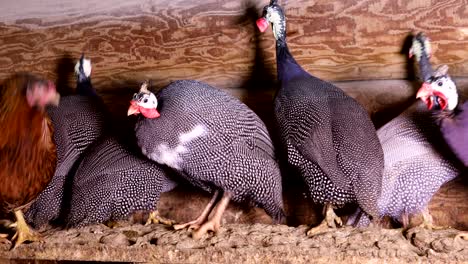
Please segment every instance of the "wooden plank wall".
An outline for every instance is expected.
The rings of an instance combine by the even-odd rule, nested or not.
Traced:
[[[127,0],[89,0],[85,1],[61,0],[30,1],[26,0],[1,0],[0,8],[0,79],[15,71],[26,70],[41,73],[56,79],[58,63],[69,57],[76,58],[82,51],[92,58],[95,67],[94,80],[99,89],[106,90],[151,77],[157,86],[163,85],[174,79],[198,79],[223,88],[238,88],[253,79],[268,84],[275,74],[274,41],[270,30],[263,34],[259,34],[254,23],[266,1],[243,0],[239,1],[215,0],[194,1],[184,0],[159,0],[149,1]],[[300,64],[317,76],[329,80],[401,79],[408,76],[407,56],[401,52],[406,38],[411,31],[425,31],[433,40],[434,52],[433,63],[448,63],[451,67],[451,73],[456,76],[466,76],[468,72],[468,9],[466,0],[437,1],[433,0],[331,0],[303,1],[283,0],[288,20],[288,37],[291,49]]]
[[[72,70],[76,59],[83,52],[93,60],[93,82],[113,113],[124,120],[129,98],[142,80],[150,78],[156,88],[177,79],[195,79],[204,81],[223,89],[242,99],[269,123],[276,75],[274,42],[271,30],[261,35],[255,27],[255,22],[267,0],[256,1],[242,0],[238,1],[216,0],[193,1],[185,0],[82,0],[1,0],[0,7],[0,80],[17,71],[31,71],[55,80],[62,89],[73,86]],[[367,107],[378,127],[383,124],[413,101],[416,84],[389,79],[414,79],[413,63],[407,61],[408,35],[413,31],[424,31],[431,37],[434,51],[432,59],[434,64],[447,63],[451,74],[460,77],[468,76],[468,4],[466,0],[314,0],[280,0],[287,14],[289,47],[297,60],[304,68],[318,77],[333,81],[359,81],[355,82],[339,82],[338,85]],[[434,199],[431,208],[437,223],[468,229],[468,214],[466,180],[446,185]],[[192,194],[196,201],[190,203],[193,210],[175,210],[186,205],[185,194],[176,191],[161,197],[161,210],[163,214],[181,221],[195,217],[208,198],[198,193]],[[287,210],[293,214],[292,224],[316,223],[319,210],[311,209],[307,203],[298,203],[292,199]],[[248,210],[240,219],[247,222],[259,221],[266,216]],[[232,222],[238,221],[238,209],[231,209]],[[460,79],[464,88],[468,87],[468,79]]]

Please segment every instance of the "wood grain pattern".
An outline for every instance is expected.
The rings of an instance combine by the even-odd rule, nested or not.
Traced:
[[[253,77],[262,82],[275,78],[274,41],[270,30],[260,35],[254,25],[262,6],[269,1],[223,1],[207,0],[202,3],[185,0],[163,1],[111,1],[107,0],[73,1],[46,0],[42,1],[4,0],[0,5],[2,12],[0,16],[0,80],[11,72],[23,70],[41,73],[51,78],[57,78],[56,64],[59,60],[68,55],[75,58],[83,51],[92,59],[95,67],[94,79],[99,88],[122,84],[122,80],[140,81],[146,78],[152,78],[156,85],[163,85],[174,79],[196,79],[205,81],[222,88],[237,88]],[[451,73],[456,76],[468,76],[468,48],[468,11],[465,0],[436,1],[424,0],[401,1],[383,0],[367,0],[333,1],[321,0],[317,1],[283,1],[287,16],[290,48],[300,64],[313,74],[328,80],[400,79],[408,75],[406,55],[401,52],[406,36],[413,30],[423,30],[431,37],[434,49],[433,63],[448,63],[451,67]],[[264,69],[251,75],[259,63]]]

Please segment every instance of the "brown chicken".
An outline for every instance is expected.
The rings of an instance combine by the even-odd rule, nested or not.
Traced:
[[[22,210],[30,204],[47,185],[53,176],[57,161],[55,144],[53,140],[53,128],[50,120],[45,111],[45,107],[49,105],[58,105],[60,97],[53,83],[49,81],[45,81],[28,74],[16,74],[5,81],[0,87],[0,126],[2,130],[0,137],[0,210],[6,213],[14,212],[17,221],[9,227],[16,227],[16,232],[13,239],[15,247],[26,241],[32,241],[39,240],[39,236],[28,226],[24,219]]]

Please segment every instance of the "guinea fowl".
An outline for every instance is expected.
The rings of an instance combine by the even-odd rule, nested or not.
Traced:
[[[451,159],[453,155],[447,147],[439,133],[435,116],[426,109],[423,102],[418,100],[401,114],[380,128],[377,132],[385,154],[385,170],[382,185],[382,194],[379,204],[379,208],[381,216],[388,216],[402,223],[404,227],[408,227],[410,215],[422,213],[423,219],[422,227],[433,228],[432,218],[427,208],[429,202],[433,195],[437,192],[441,185],[459,175],[461,171],[456,162]],[[433,75],[431,65],[422,65],[430,62],[427,53],[430,49],[428,40],[424,34],[417,34],[413,39],[413,44],[410,52],[415,55],[416,60],[421,64],[420,73],[425,82]],[[361,223],[367,223],[363,219]]]
[[[214,194],[212,199],[198,218],[186,224],[176,225],[175,230],[187,227],[196,229],[192,236],[198,238],[206,232],[219,230],[222,215],[230,200],[237,202],[251,202],[255,205],[261,207],[278,223],[284,219],[281,178],[279,168],[275,159],[274,149],[266,127],[257,115],[244,104],[226,93],[201,82],[184,80],[174,82],[160,91],[157,97],[147,89],[147,83],[143,84],[140,90],[132,99],[128,114],[140,114],[135,129],[137,140],[143,154],[155,162],[169,166],[195,186]],[[214,208],[220,192],[224,192],[222,197]],[[209,220],[210,211],[215,211]],[[157,108],[159,101],[159,112]]]
[[[57,147],[57,166],[52,180],[31,206],[25,215],[29,223],[36,227],[40,227],[46,224],[61,224],[55,222],[63,220],[61,218],[67,207],[70,181],[76,167],[88,147],[104,134],[106,118],[105,109],[103,102],[96,94],[90,82],[91,62],[82,56],[75,67],[77,80],[76,94],[62,97],[60,106],[56,108],[49,108],[47,110],[55,129],[54,137]]]
[[[448,74],[448,66],[442,64],[433,75],[424,82],[417,94],[417,98],[419,98],[425,102],[429,110],[434,112],[440,128],[441,133],[445,141],[460,161],[467,167],[468,165],[468,101],[463,103],[459,103],[459,98],[456,86]]]
[[[383,152],[377,137],[375,129],[366,110],[357,102],[335,86],[329,83],[310,75],[296,62],[289,50],[286,41],[286,23],[283,9],[273,0],[263,9],[263,16],[257,20],[257,25],[263,33],[271,22],[276,43],[276,49],[278,80],[281,86],[275,98],[275,115],[283,146],[286,152],[288,164],[300,173],[308,187],[309,193],[314,201],[326,205],[325,218],[320,225],[308,231],[309,236],[323,231],[342,223],[340,218],[333,212],[333,206],[342,206],[348,203],[357,203],[366,213],[373,217],[378,217],[377,202],[380,194],[383,165]]]
[[[142,156],[138,149],[131,149],[121,143],[119,139],[112,137],[106,137],[90,148],[77,170],[73,182],[69,213],[66,222],[67,226],[80,226],[124,219],[136,212],[151,212],[147,223],[158,222],[171,225],[171,222],[158,216],[156,206],[161,193],[171,190],[176,184],[168,176],[166,171],[159,165]]]
[[[426,74],[430,77],[424,79],[424,83],[418,92],[416,97],[421,99],[426,105],[428,109],[433,111],[435,120],[439,126],[440,132],[445,142],[451,150],[462,163],[466,167],[468,167],[468,100],[463,103],[459,103],[459,98],[456,85],[448,74],[448,65],[442,65],[432,74]],[[420,61],[420,67],[430,68],[431,67],[429,61],[425,62]],[[462,233],[455,236],[468,240],[468,233]],[[419,33],[419,37],[424,37],[423,33]],[[426,44],[430,45],[427,39]],[[424,64],[429,64],[429,66],[425,66]]]
[[[54,173],[57,161],[56,148],[54,141],[54,130],[50,119],[44,108],[49,105],[58,105],[60,97],[53,83],[49,81],[45,81],[28,74],[18,74],[4,81],[0,91],[0,127],[4,128],[0,140],[0,202],[2,212],[14,212],[17,221],[10,226],[17,228],[14,237],[14,248],[26,241],[39,241],[39,236],[29,228],[21,211],[28,206],[48,184]]]

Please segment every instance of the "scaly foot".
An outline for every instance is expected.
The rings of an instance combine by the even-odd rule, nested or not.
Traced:
[[[27,241],[33,242],[36,241],[42,241],[42,238],[28,226],[23,216],[23,213],[19,210],[14,212],[16,213],[15,214],[17,221],[16,223],[11,225],[16,227],[16,232],[12,239],[13,243],[13,249],[17,247],[23,243]]]
[[[8,241],[8,236],[10,235],[6,234],[0,234],[0,243],[3,244],[7,244],[11,243],[9,239]]]
[[[209,215],[216,202],[219,192],[220,191],[216,190],[212,198],[198,218],[194,220],[187,223],[181,224],[173,225],[174,229],[177,230],[183,229],[188,227],[190,229],[198,229],[205,222]]]
[[[440,230],[449,228],[450,227],[438,226],[433,223],[433,219],[429,212],[427,208],[422,211],[423,222],[418,226],[429,230]]]
[[[214,213],[212,217],[207,221],[199,228],[196,231],[192,232],[192,237],[195,239],[200,239],[202,236],[210,231],[216,233],[218,232],[221,225],[221,222],[222,216],[228,205],[232,195],[230,193],[226,192],[225,192],[214,210]]]
[[[200,218],[196,218],[198,219],[182,224],[177,224],[173,225],[174,230],[178,230],[182,229],[187,228],[190,230],[195,229],[195,230],[200,228],[201,224],[203,223],[204,219],[201,222]]]
[[[307,232],[307,236],[311,237],[315,235],[329,231],[332,229],[335,229],[337,224],[340,226],[344,225],[343,224],[342,219],[336,215],[331,204],[327,204],[325,208],[325,219],[317,226],[312,228]]]
[[[220,227],[220,223],[219,222],[211,221],[207,221],[200,227],[194,231],[192,233],[192,238],[196,239],[197,240],[201,238],[204,234],[209,233],[209,231],[216,233],[218,232]]]
[[[171,220],[164,218],[160,216],[158,210],[157,210],[150,213],[145,225],[149,225],[153,223],[156,224],[163,224],[168,226],[172,226],[176,223],[172,220]]]

